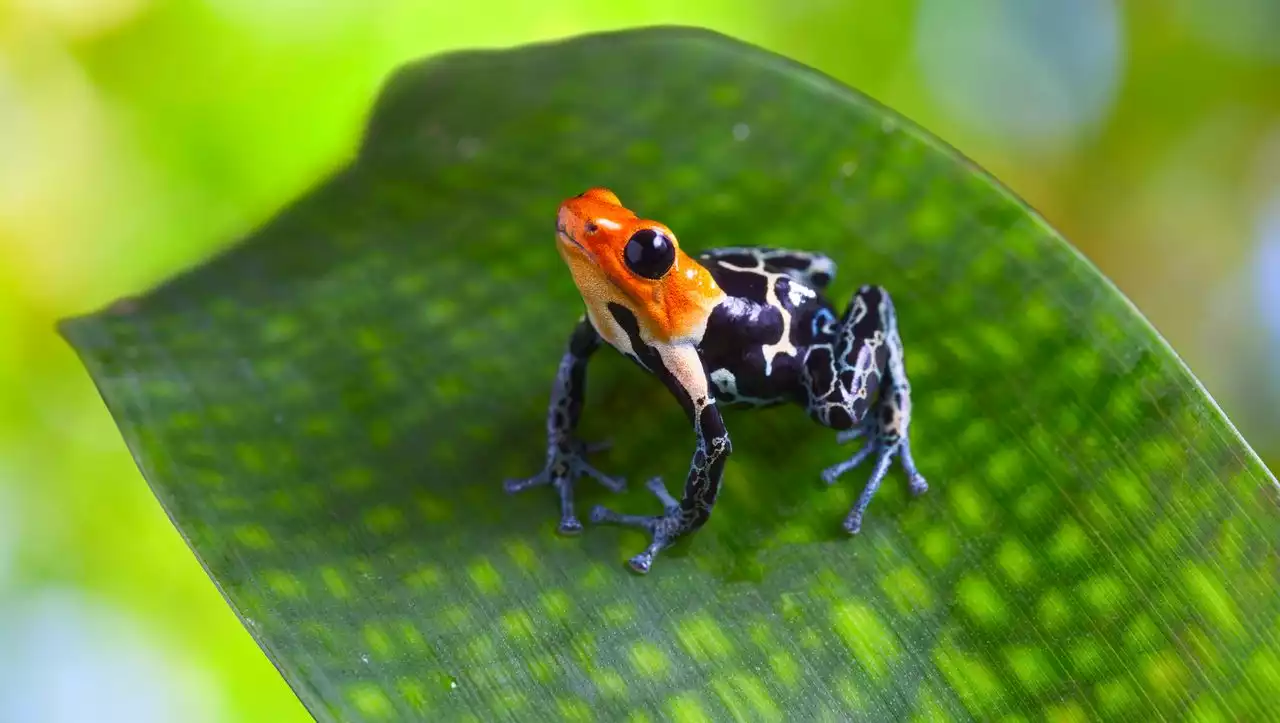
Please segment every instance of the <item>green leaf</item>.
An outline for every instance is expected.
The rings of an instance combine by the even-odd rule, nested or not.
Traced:
[[[813,71],[715,34],[685,29],[645,29],[507,50],[453,54],[402,70],[383,92],[358,159],[231,251],[141,297],[65,324],[147,480],[231,604],[312,713],[322,719],[832,719],[1263,718],[1280,697],[1277,484],[1182,364],[1124,298],[1032,211],[957,154],[904,119]],[[840,264],[832,295],[841,306],[860,283],[882,283],[895,295],[915,397],[914,452],[932,490],[912,500],[895,470],[854,539],[839,530],[867,475],[863,469],[827,489],[818,472],[853,452],[794,408],[727,414],[735,450],[712,522],[689,541],[663,554],[647,578],[629,574],[622,563],[647,542],[638,531],[592,526],[579,538],[556,537],[557,502],[549,489],[505,496],[501,480],[535,472],[543,461],[546,393],[581,303],[552,242],[557,202],[592,185],[608,185],[640,213],[667,221],[688,249],[747,243],[825,250]],[[622,510],[658,510],[638,481],[654,473],[681,480],[694,441],[681,412],[656,381],[608,350],[593,360],[582,436],[617,441],[597,464],[634,481],[622,497],[580,482],[579,510],[607,499]]]

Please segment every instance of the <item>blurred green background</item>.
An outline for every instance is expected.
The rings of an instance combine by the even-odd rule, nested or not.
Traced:
[[[1266,460],[1280,460],[1280,263],[1280,4],[1272,0],[923,0],[887,2],[837,0],[556,2],[285,0],[0,0],[0,721],[302,721],[305,712],[229,610],[150,494],[84,371],[53,329],[55,320],[145,288],[248,231],[349,157],[382,78],[402,61],[451,48],[506,45],[639,24],[674,23],[708,26],[809,63],[901,111],[960,148],[1029,201],[1111,277],[1172,343]]]

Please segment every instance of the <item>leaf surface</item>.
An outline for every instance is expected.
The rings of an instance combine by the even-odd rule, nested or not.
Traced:
[[[892,112],[815,72],[718,34],[657,27],[511,49],[446,55],[401,70],[383,91],[357,159],[225,254],[145,295],[62,325],[101,391],[150,486],[233,607],[312,713],[322,720],[623,719],[638,711],[659,719],[1016,719],[1234,715],[1262,719],[1280,697],[1277,484],[1173,353],[1121,295],[1024,204],[946,146]],[[629,207],[671,225],[687,250],[750,243],[826,251],[840,266],[830,294],[840,307],[861,283],[882,283],[895,297],[914,393],[913,451],[932,490],[912,500],[899,470],[891,473],[854,539],[839,530],[867,475],[865,467],[825,488],[819,471],[854,452],[795,408],[727,413],[735,450],[713,520],[691,540],[665,553],[647,578],[628,574],[622,562],[647,542],[639,532],[591,525],[580,538],[556,537],[557,500],[548,488],[508,497],[500,481],[534,473],[543,462],[545,405],[555,367],[582,304],[552,242],[557,202],[594,184],[612,187]],[[592,360],[582,436],[616,441],[596,464],[633,482],[621,497],[580,481],[579,512],[605,500],[625,511],[658,511],[640,482],[654,473],[681,481],[694,443],[682,413],[657,382],[608,349]]]

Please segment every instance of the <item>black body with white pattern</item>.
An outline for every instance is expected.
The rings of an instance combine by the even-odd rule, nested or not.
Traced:
[[[682,500],[673,498],[657,478],[647,484],[664,504],[662,516],[625,515],[599,506],[592,511],[592,520],[643,527],[654,535],[649,547],[630,561],[635,570],[646,573],[660,550],[706,523],[714,506],[723,466],[732,448],[717,407],[723,405],[763,407],[792,402],[805,408],[812,420],[837,431],[840,443],[865,435],[868,443],[850,459],[822,471],[827,484],[875,453],[877,465],[843,527],[857,534],[865,511],[895,456],[901,459],[912,493],[921,494],[928,489],[912,458],[908,436],[911,409],[910,388],[903,363],[903,348],[891,299],[882,287],[862,286],[842,314],[822,295],[835,274],[835,263],[823,254],[757,247],[735,247],[706,250],[696,257],[727,295],[712,311],[696,349],[707,378],[709,396],[700,396],[683,387],[658,350],[643,340],[633,313],[622,305],[609,304],[609,315],[626,332],[633,361],[660,378],[680,402],[696,431],[697,446]],[[601,342],[590,323],[580,319],[558,373],[548,417],[548,466],[538,476],[506,483],[511,492],[542,484],[553,484],[561,496],[561,532],[576,532],[582,528],[574,513],[571,479],[584,473],[617,490],[622,481],[600,473],[585,462],[586,445],[565,446],[572,435],[582,403],[584,364]]]

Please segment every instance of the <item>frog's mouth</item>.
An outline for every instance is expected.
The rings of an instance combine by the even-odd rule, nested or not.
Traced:
[[[560,240],[567,243],[589,258],[593,256],[589,250],[574,238],[572,234],[564,224],[557,224],[557,235]]]

